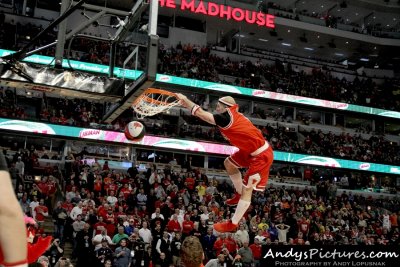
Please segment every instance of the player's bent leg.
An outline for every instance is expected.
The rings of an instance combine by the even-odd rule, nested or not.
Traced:
[[[253,190],[253,187],[243,187],[242,194],[234,214],[231,220],[225,222],[219,223],[214,224],[214,228],[216,231],[221,233],[226,232],[233,232],[237,230],[238,224],[247,210],[251,203],[252,194]]]
[[[229,176],[235,188],[235,193],[233,197],[227,200],[226,201],[225,203],[230,206],[234,206],[235,205],[239,202],[242,190],[242,177],[241,173],[238,168],[241,167],[230,157],[229,157],[225,159],[224,164],[224,165]]]

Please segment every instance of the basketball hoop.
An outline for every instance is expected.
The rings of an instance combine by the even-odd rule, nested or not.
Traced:
[[[173,107],[179,105],[179,99],[177,99],[175,94],[171,92],[165,90],[152,88],[148,88],[133,102],[132,107],[137,114],[137,118],[141,119],[148,116],[152,116],[162,112],[167,111]]]

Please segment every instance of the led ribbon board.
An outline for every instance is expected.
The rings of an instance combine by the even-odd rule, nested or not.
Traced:
[[[49,124],[38,122],[34,122],[19,120],[13,120],[0,118],[0,129],[45,135],[50,135],[64,137],[70,137],[91,140],[105,141],[126,144],[135,144],[155,148],[166,148],[187,151],[209,153],[209,154],[230,155],[238,150],[237,148],[229,145],[217,144],[206,142],[151,136],[147,135],[139,142],[135,142],[127,140],[124,133],[105,130],[83,128]],[[281,151],[274,151],[274,160],[278,161],[318,166],[322,166],[336,168],[342,168],[355,170],[368,171],[392,174],[400,174],[400,166],[388,165],[339,159],[310,155],[283,152]]]
[[[162,74],[157,74],[156,81],[171,84],[179,85],[207,90],[227,92],[260,98],[264,98],[282,101],[284,102],[293,103],[339,110],[343,110],[392,118],[400,119],[400,112],[362,106],[325,100],[292,95],[273,92],[242,87],[222,84],[192,79],[185,78]],[[82,62],[78,61],[70,60],[72,67],[77,70],[107,74],[109,67],[105,65]],[[135,80],[142,74],[142,71],[118,68],[115,68],[115,75],[118,77]],[[24,59],[23,61],[37,64],[43,64],[47,65],[54,61],[52,57],[37,55],[33,55]],[[0,49],[0,58],[11,53],[15,53],[15,51]],[[69,68],[68,62],[64,58],[63,63],[63,68]]]

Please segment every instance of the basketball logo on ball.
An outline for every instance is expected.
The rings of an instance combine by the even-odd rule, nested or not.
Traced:
[[[127,139],[133,141],[138,142],[142,140],[145,134],[145,128],[143,124],[141,122],[137,121],[132,121],[127,124],[124,132]]]

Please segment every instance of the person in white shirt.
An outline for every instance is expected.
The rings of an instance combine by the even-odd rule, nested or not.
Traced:
[[[249,242],[249,235],[247,231],[245,229],[243,223],[239,224],[239,231],[238,229],[234,235],[234,238],[238,244],[243,244],[245,242]]]
[[[109,246],[114,244],[109,236],[107,235],[105,230],[101,230],[103,231],[99,234],[95,235],[92,239],[92,243],[95,247],[95,251],[101,248],[102,246],[102,240],[106,240]]]
[[[118,201],[119,200],[115,197],[114,193],[115,195],[114,190],[113,192],[111,189],[110,194],[107,198],[107,201],[113,208],[115,205]]]
[[[146,245],[146,249],[150,244],[152,240],[152,236],[151,232],[148,228],[147,222],[143,222],[142,224],[142,228],[139,231],[139,235],[143,240]]]
[[[163,198],[167,195],[163,187],[159,185],[160,186],[157,186],[154,190],[155,193],[157,198],[159,198],[157,199]]]
[[[15,167],[17,170],[19,175],[23,176],[24,174],[25,166],[24,162],[23,162],[21,157],[18,157],[18,159],[15,165]]]
[[[37,196],[33,196],[33,199],[29,205],[30,209],[31,209],[30,213],[31,213],[32,218],[36,218],[36,213],[35,209],[38,205],[39,207],[39,203],[37,199]]]
[[[203,212],[200,216],[200,219],[203,220],[207,221],[209,218],[209,212],[207,208],[208,207],[203,207]]]
[[[70,215],[71,219],[75,221],[76,220],[78,215],[82,214],[82,206],[83,206],[82,202],[80,202],[71,210]]]
[[[282,223],[278,224],[277,223],[276,227],[278,231],[278,238],[279,242],[287,242],[287,234],[290,228],[290,226]]]
[[[83,220],[82,222],[82,217],[79,213],[79,215],[77,215],[76,221],[72,223],[73,230],[74,230],[73,235],[74,239],[76,237],[77,233],[83,230],[85,226],[86,223]]]
[[[389,232],[391,228],[391,224],[390,217],[387,211],[386,210],[382,216],[382,226],[383,228],[389,230]]]
[[[164,219],[163,213],[162,215],[160,212],[160,208],[156,208],[154,213],[152,213],[151,218],[152,219],[156,218],[157,216],[158,214],[160,219],[161,218],[163,221]]]

